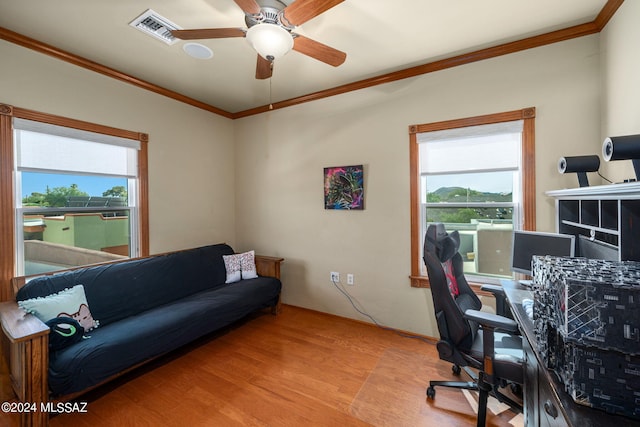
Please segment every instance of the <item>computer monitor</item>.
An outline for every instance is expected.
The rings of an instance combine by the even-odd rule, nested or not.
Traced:
[[[590,259],[598,259],[610,261],[619,261],[619,256],[618,247],[608,243],[586,237],[580,234],[578,242],[578,250],[579,256]]]
[[[511,264],[511,271],[532,276],[531,268],[532,258],[535,255],[547,255],[556,256],[573,257],[575,249],[575,236],[563,234],[515,230],[513,234]]]

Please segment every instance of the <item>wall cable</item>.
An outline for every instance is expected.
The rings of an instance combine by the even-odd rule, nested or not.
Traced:
[[[352,296],[338,284],[338,282],[331,280],[332,283],[336,288],[339,291],[345,296],[355,310],[362,315],[366,317],[372,321],[374,325],[381,329],[391,331],[404,338],[418,339],[431,344],[434,342],[426,337],[410,334],[400,330],[380,324],[376,319],[366,312],[357,307],[354,301]]]

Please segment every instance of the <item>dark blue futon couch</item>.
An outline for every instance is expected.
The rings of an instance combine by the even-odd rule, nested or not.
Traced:
[[[276,277],[259,277],[225,285],[226,271],[222,256],[235,253],[225,243],[145,258],[101,265],[35,278],[20,288],[16,295],[17,301],[50,295],[79,284],[83,285],[91,314],[99,323],[99,327],[86,334],[91,337],[49,354],[48,382],[50,391],[56,396],[72,394],[94,386],[128,369],[230,324],[259,309],[277,306],[282,283]]]

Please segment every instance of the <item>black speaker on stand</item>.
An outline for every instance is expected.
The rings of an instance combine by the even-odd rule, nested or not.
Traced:
[[[636,177],[636,180],[640,180],[640,135],[627,135],[629,136],[608,137],[603,141],[602,151],[603,157],[605,161],[616,160],[632,160],[633,165]]]
[[[558,162],[558,170],[561,174],[568,173],[577,173],[580,187],[588,187],[589,185],[588,178],[586,172],[595,172],[599,170],[600,160],[597,155],[587,155],[585,156],[571,156],[561,157]]]

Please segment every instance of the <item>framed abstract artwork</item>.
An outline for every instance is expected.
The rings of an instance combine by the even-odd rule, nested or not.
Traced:
[[[338,210],[360,210],[364,209],[364,190],[363,165],[355,165],[351,166],[329,167],[324,168],[324,203],[325,209]]]

